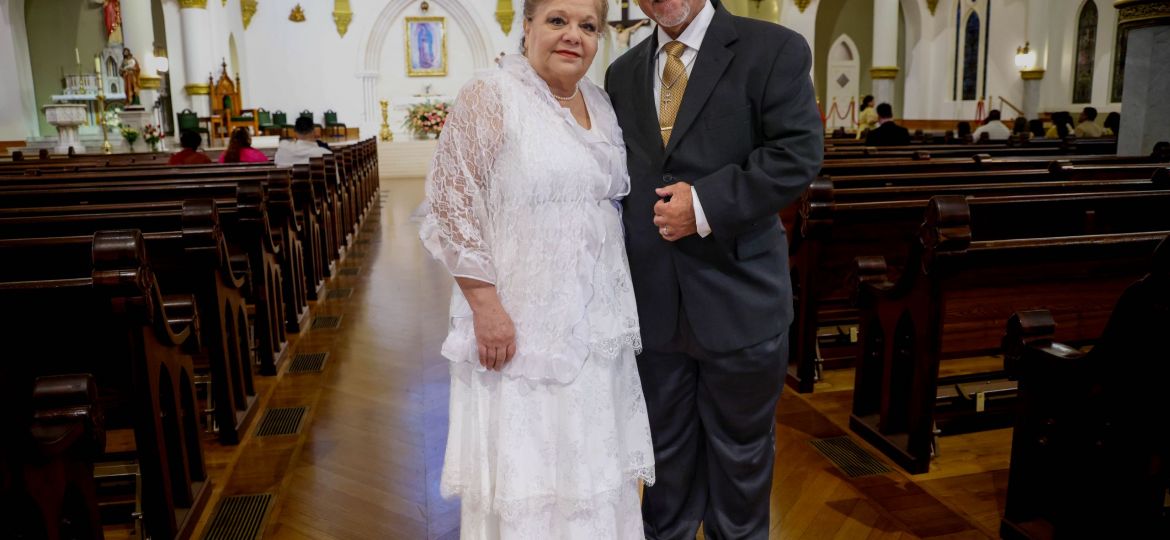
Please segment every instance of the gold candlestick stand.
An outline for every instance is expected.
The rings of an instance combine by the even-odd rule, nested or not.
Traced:
[[[388,100],[380,100],[379,103],[380,103],[382,119],[379,136],[382,141],[393,141],[393,135],[388,126]]]
[[[112,153],[112,144],[109,142],[106,124],[105,113],[105,97],[103,92],[99,91],[97,97],[99,120],[99,124],[103,137],[102,152],[107,155]]]

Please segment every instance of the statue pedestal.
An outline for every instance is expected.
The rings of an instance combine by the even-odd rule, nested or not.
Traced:
[[[88,106],[79,104],[64,104],[58,103],[48,105],[42,107],[48,123],[55,126],[58,131],[58,144],[54,147],[54,151],[61,154],[67,154],[71,146],[75,153],[84,153],[86,149],[81,142],[77,127],[88,122]]]
[[[129,105],[124,108],[120,114],[120,120],[123,125],[132,127],[141,133],[145,125],[155,123],[152,112],[147,110],[143,105]]]

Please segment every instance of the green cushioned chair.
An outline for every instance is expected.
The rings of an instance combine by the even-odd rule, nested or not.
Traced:
[[[259,107],[256,112],[257,114],[257,126],[260,133],[267,134],[273,130],[274,126],[271,112]]]
[[[334,137],[344,139],[347,135],[347,128],[346,124],[338,122],[337,113],[332,110],[328,110],[323,114],[324,118],[326,133],[332,132]]]
[[[178,113],[178,128],[180,132],[188,130],[206,134],[209,130],[205,127],[201,127],[198,116],[196,113],[189,109],[185,109]]]

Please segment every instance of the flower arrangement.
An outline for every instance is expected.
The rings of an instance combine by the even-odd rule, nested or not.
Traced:
[[[106,129],[111,132],[119,132],[121,128],[121,116],[122,108],[116,106],[114,107],[110,107],[105,110],[104,117],[104,121]]]
[[[420,138],[424,138],[428,135],[433,135],[436,139],[442,130],[451,107],[445,102],[432,103],[428,102],[411,106],[408,110],[406,119],[403,125]]]
[[[128,125],[122,125],[120,129],[121,134],[128,144],[132,152],[134,143],[139,137],[139,131]]]
[[[149,146],[152,152],[158,151],[158,145],[162,138],[162,133],[160,127],[152,124],[146,124],[143,128],[142,133],[143,139]]]

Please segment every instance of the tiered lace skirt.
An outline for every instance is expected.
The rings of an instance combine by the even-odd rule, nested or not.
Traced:
[[[653,483],[653,452],[645,405],[632,347],[624,346],[615,351],[591,353],[577,377],[568,384],[544,383],[477,370],[476,365],[465,362],[451,362],[450,423],[441,486],[442,496],[462,499],[462,539],[642,539],[643,533],[638,495],[638,480]]]

